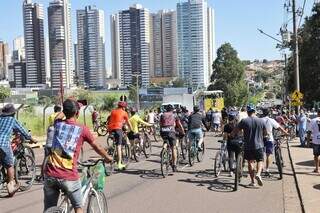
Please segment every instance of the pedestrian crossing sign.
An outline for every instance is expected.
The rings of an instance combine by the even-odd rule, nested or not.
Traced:
[[[301,102],[302,98],[303,100],[303,95],[300,91],[296,90],[292,93],[291,97],[292,101],[297,102]]]

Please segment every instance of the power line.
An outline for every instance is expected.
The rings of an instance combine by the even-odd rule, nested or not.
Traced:
[[[300,28],[301,22],[303,18],[304,14],[305,7],[306,3],[306,0],[304,0],[303,6],[302,9],[301,16],[299,21],[298,28]],[[313,1],[315,2],[317,0]]]

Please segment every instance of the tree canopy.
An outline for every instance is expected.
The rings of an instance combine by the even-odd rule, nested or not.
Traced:
[[[1,103],[4,102],[5,99],[9,97],[10,97],[11,93],[11,92],[10,88],[4,87],[5,86],[0,86],[0,101]]]
[[[244,73],[245,67],[242,61],[238,57],[237,51],[232,47],[230,43],[225,43],[218,49],[217,53],[217,57],[213,64],[213,73],[211,79],[212,85],[209,86],[208,90],[220,90],[224,91],[225,97],[225,104],[229,106],[234,106],[238,105],[239,106],[247,102],[248,98],[247,86],[244,77]]]

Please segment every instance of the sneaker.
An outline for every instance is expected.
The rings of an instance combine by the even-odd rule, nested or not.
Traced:
[[[127,166],[121,163],[118,164],[118,169],[121,170],[125,169],[126,167]]]
[[[256,174],[255,178],[257,181],[259,186],[263,186],[263,184],[261,176],[257,175]]]
[[[234,175],[233,171],[230,171],[229,176],[229,177],[233,177],[233,173]]]
[[[198,150],[200,152],[204,151],[203,150],[199,145]]]
[[[265,175],[266,177],[270,177],[271,175],[272,174],[268,171],[265,171]]]
[[[15,184],[15,181],[10,181],[7,185],[7,189],[9,196],[9,197],[13,197],[14,195],[18,190],[20,186],[17,182],[17,184]]]

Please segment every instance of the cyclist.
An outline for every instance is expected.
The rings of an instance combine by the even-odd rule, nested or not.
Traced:
[[[239,141],[240,135],[232,136],[231,135],[232,131],[236,128],[237,124],[238,124],[237,115],[235,112],[232,112],[228,114],[228,123],[224,126],[223,135],[223,139],[227,141],[227,147],[229,159],[230,177],[234,176],[233,175],[233,170],[236,168],[233,168],[233,163],[234,159],[237,159],[237,157],[240,152],[241,147],[240,146]],[[234,152],[234,156],[233,154]]]
[[[119,170],[123,170],[126,166],[122,164],[122,151],[121,146],[125,144],[122,143],[126,142],[123,138],[123,128],[126,123],[129,127],[131,131],[132,127],[129,121],[128,113],[126,111],[127,103],[123,101],[119,101],[121,102],[118,102],[118,108],[111,111],[110,115],[108,119],[108,131],[112,134],[114,135],[117,149],[118,157],[118,161],[117,165]]]
[[[13,132],[19,132],[23,137],[32,142],[36,143],[36,140],[32,138],[28,131],[24,129],[20,122],[15,119],[14,116],[16,112],[13,104],[7,104],[2,108],[2,112],[0,116],[0,163],[5,167],[7,174],[7,190],[10,198],[12,197],[19,188],[19,184],[16,184],[14,177],[15,177],[14,164],[14,157],[10,142],[10,138]]]
[[[304,147],[305,145],[305,137],[307,125],[307,117],[303,109],[301,109],[300,112],[300,114],[297,119],[298,125],[298,129],[301,147]]]
[[[319,166],[320,160],[319,162],[320,148],[320,109],[318,109],[317,116],[317,117],[311,120],[312,141],[313,147],[313,151],[315,167],[314,173],[319,173]]]
[[[76,213],[83,213],[82,204],[81,184],[77,168],[77,164],[81,148],[82,148],[84,141],[88,142],[95,151],[97,153],[104,158],[107,163],[111,162],[113,160],[100,145],[96,143],[88,127],[78,124],[77,120],[79,116],[80,105],[76,100],[66,99],[63,104],[63,112],[67,120],[55,120],[55,131],[53,139],[52,150],[48,158],[48,162],[45,169],[44,194],[44,210],[57,205],[58,200],[59,198],[60,190],[64,191],[68,197]]]
[[[221,121],[222,117],[220,111],[219,113],[217,109],[215,109],[213,110],[212,119],[212,127],[214,132],[217,133],[218,133],[219,127],[220,127],[222,123]]]
[[[263,138],[266,133],[266,126],[263,120],[259,118],[255,115],[256,110],[254,105],[251,104],[247,106],[247,110],[248,118],[242,119],[238,125],[231,134],[232,137],[237,136],[242,129],[244,133],[244,159],[248,161],[248,168],[251,180],[250,186],[255,186],[255,182],[254,179],[256,179],[260,187],[263,183],[261,177],[262,167],[263,169],[264,155],[264,147]],[[257,163],[257,173],[254,177],[254,166],[255,160]]]
[[[272,160],[271,155],[273,154],[274,146],[274,140],[273,133],[273,129],[282,130],[280,131],[287,135],[288,134],[286,130],[275,120],[268,115],[270,115],[270,111],[269,108],[263,108],[262,111],[263,116],[262,119],[265,123],[266,127],[266,132],[267,134],[265,138],[264,136],[264,144],[266,156],[265,173],[268,176],[270,176],[269,169],[270,164],[271,166]]]
[[[208,132],[211,128],[211,124],[213,111],[211,107],[207,112],[206,115],[206,122],[210,125],[206,125],[208,126],[208,130],[207,128]]]
[[[93,107],[93,111],[91,115],[93,128],[94,128],[94,131],[98,131],[97,130],[99,126],[99,113],[96,108],[97,107]]]
[[[176,135],[176,131],[175,130],[177,126],[180,129],[183,134],[185,132],[184,131],[180,121],[177,116],[173,113],[174,109],[174,107],[170,104],[166,106],[166,112],[162,113],[160,117],[160,134],[163,140],[164,140],[164,144],[163,147],[166,148],[167,146],[167,141],[171,147],[172,151],[172,168],[175,173],[177,170],[176,162],[177,160],[176,144],[177,142]]]
[[[201,114],[200,109],[198,106],[194,106],[193,111],[193,112],[188,118],[188,136],[190,140],[190,141],[194,141],[196,138],[198,141],[198,150],[201,151],[202,151],[201,144],[202,146],[203,140],[203,133],[202,126],[205,126],[206,128],[206,120],[202,113]]]
[[[139,125],[142,124],[142,125],[150,127],[154,125],[152,124],[150,124],[142,120],[138,114],[137,113],[137,109],[133,107],[130,111],[131,115],[131,119],[130,117],[129,122],[131,126],[131,130],[128,135],[129,140],[130,140],[132,143],[134,139],[139,139],[141,147],[143,144],[143,138],[140,136],[139,131]]]

